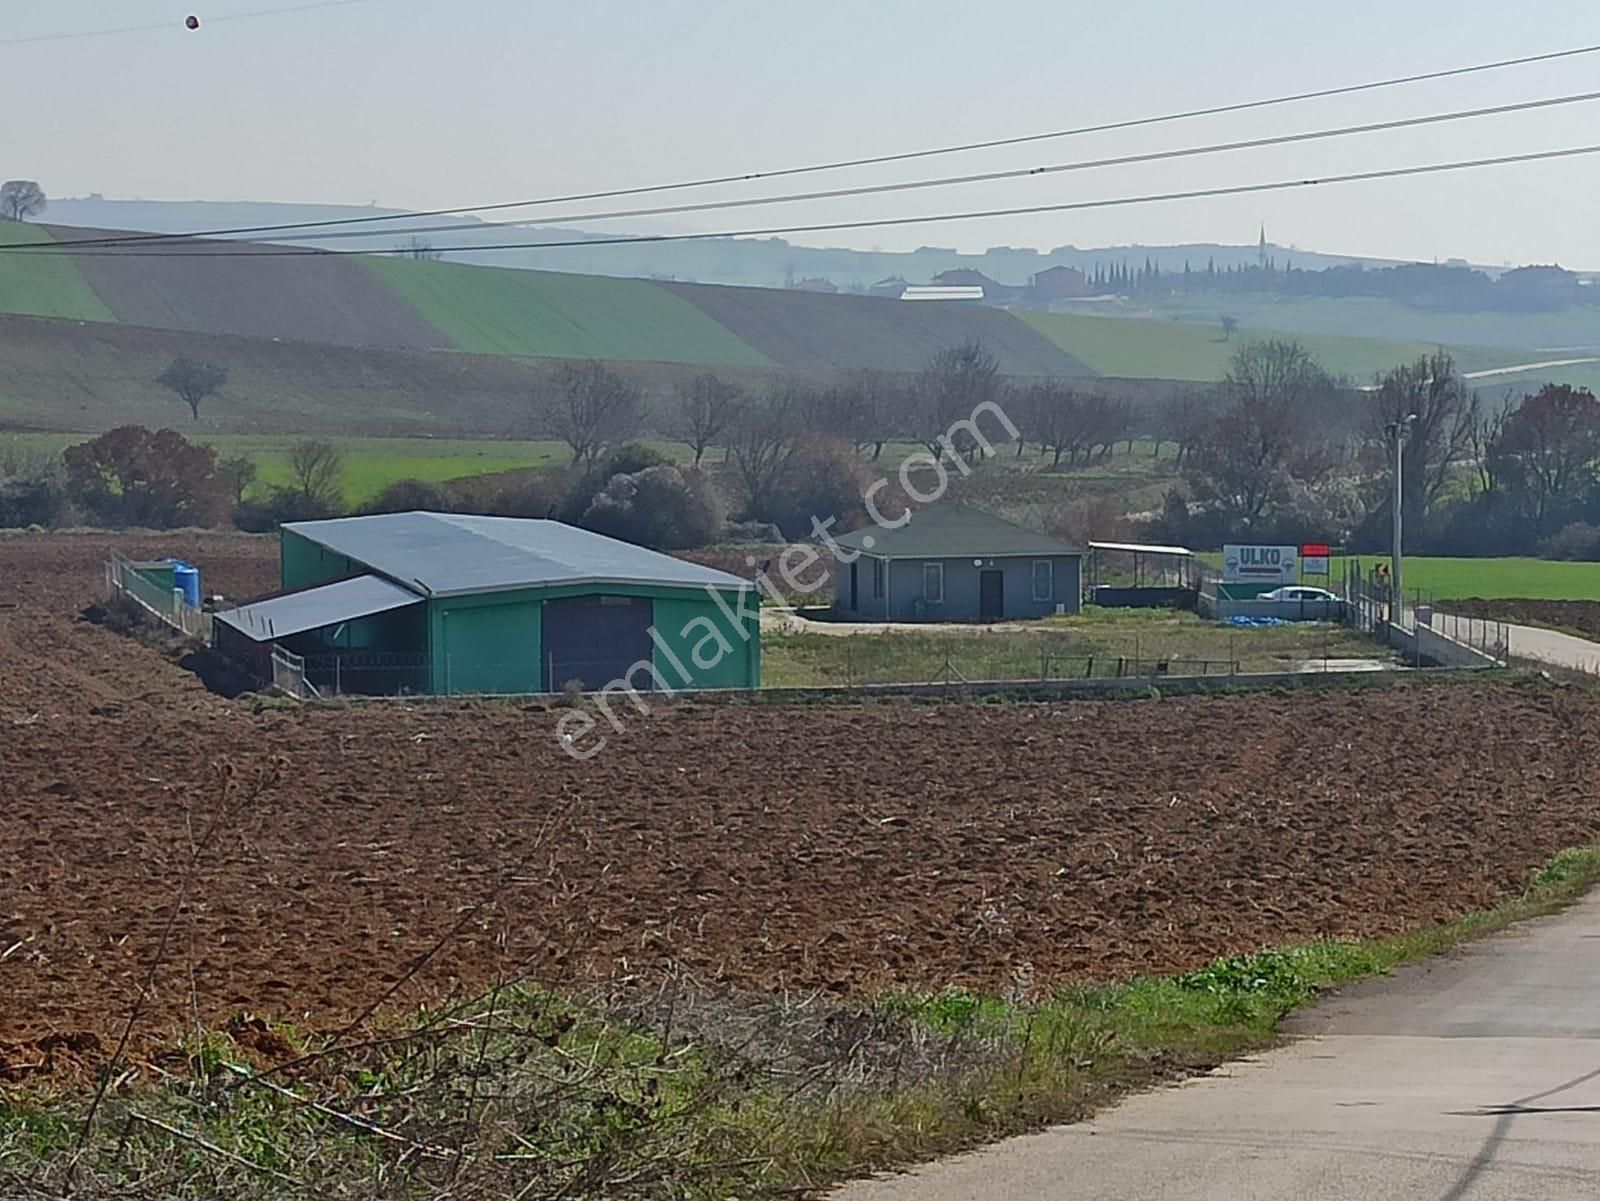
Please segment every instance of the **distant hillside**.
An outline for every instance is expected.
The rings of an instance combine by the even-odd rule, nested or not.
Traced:
[[[803,369],[873,367],[914,371],[939,349],[974,338],[986,343],[1007,373],[1019,375],[1084,375],[1090,372],[1049,340],[1007,312],[972,305],[916,304],[877,298],[817,295],[795,291],[726,288],[352,255],[281,256],[220,241],[191,240],[96,254],[91,250],[0,255],[0,313],[72,319],[209,335],[229,335],[356,347],[445,350],[507,356]],[[12,240],[76,242],[104,235],[104,230],[6,223],[3,234]]]
[[[720,239],[679,243],[570,247],[494,253],[467,251],[451,257],[464,262],[575,273],[777,288],[804,277],[826,278],[842,290],[862,289],[893,275],[922,283],[947,270],[974,270],[1007,285],[1025,285],[1035,273],[1057,264],[1086,270],[1150,262],[1164,272],[1181,272],[1186,262],[1198,271],[1210,262],[1218,269],[1256,264],[1258,244],[1197,243],[1184,245],[1087,248],[1064,246],[1048,250],[997,246],[981,253],[961,253],[952,248],[924,247],[910,253],[796,246],[782,238]],[[45,219],[65,225],[171,233],[387,216],[404,218],[404,210],[373,206],[120,200],[92,198],[52,200]],[[564,227],[500,227],[471,216],[402,219],[383,223],[381,234],[358,244],[364,248],[391,249],[407,241],[416,225],[447,225],[451,230],[420,235],[441,246],[506,240],[553,241],[615,237],[620,232],[610,224],[605,232]],[[1275,248],[1306,270],[1342,265],[1388,266],[1389,260]],[[296,242],[293,231],[274,235],[275,241]],[[660,228],[641,229],[635,232],[674,232]]]

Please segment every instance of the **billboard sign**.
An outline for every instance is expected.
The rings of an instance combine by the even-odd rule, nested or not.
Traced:
[[[1280,585],[1295,583],[1299,564],[1299,555],[1297,546],[1227,545],[1224,549],[1224,581],[1230,583],[1269,583]]]
[[[1301,569],[1303,575],[1328,575],[1330,570],[1329,562],[1331,555],[1331,547],[1326,544],[1305,544],[1300,547]]]

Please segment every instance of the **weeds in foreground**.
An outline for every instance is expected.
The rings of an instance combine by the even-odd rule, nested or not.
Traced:
[[[646,992],[637,983],[578,997],[523,982],[329,1046],[247,1017],[200,1035],[106,1087],[95,1123],[85,1123],[86,1096],[15,1092],[0,1104],[0,1196],[313,1198],[720,1197],[789,1194],[1084,1113],[1126,1089],[1271,1044],[1281,1018],[1331,986],[1366,978],[1571,901],[1600,878],[1600,847],[1560,854],[1538,872],[1524,896],[1488,912],[1395,939],[1317,942],[1226,959],[1178,976],[1068,989],[1030,1000],[1024,979],[1009,999],[956,990],[887,996],[867,1008],[849,1008],[815,995],[781,1000],[700,989],[681,979]],[[262,1071],[263,1048],[298,1065],[292,1073]]]

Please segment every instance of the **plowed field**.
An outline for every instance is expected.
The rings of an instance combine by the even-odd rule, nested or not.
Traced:
[[[1585,693],[1543,685],[1475,684],[1135,702],[1006,705],[670,706],[638,719],[587,764],[567,758],[545,709],[455,702],[296,710],[221,701],[149,649],[69,616],[95,590],[101,542],[0,537],[0,1080],[94,1058],[115,1036],[171,923],[135,1046],[145,1051],[200,1021],[220,1025],[241,1011],[324,1029],[347,1022],[392,989],[392,1006],[415,1005],[520,972],[555,978],[640,977],[675,963],[705,982],[862,996],[896,985],[1002,988],[1031,969],[1035,987],[1193,966],[1215,955],[1326,934],[1373,934],[1449,917],[1507,896],[1554,850],[1600,838],[1600,706]],[[269,543],[214,540],[191,548],[204,569],[243,594],[271,560]]]

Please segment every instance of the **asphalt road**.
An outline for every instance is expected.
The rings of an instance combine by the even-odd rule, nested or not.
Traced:
[[[1600,644],[1562,632],[1533,626],[1506,624],[1504,628],[1510,654],[1515,658],[1528,659],[1600,675]],[[1499,627],[1494,623],[1436,612],[1432,619],[1433,627],[1443,633],[1479,646]]]
[[[907,1175],[854,1184],[838,1193],[838,1201],[1143,1201],[1367,1201],[1374,1198],[1437,1201],[1591,1201],[1600,1196],[1600,898],[1599,894],[1557,918],[1544,919],[1381,981],[1351,989],[1298,1017],[1291,1028],[1296,1040],[1274,1051],[1184,1084],[1131,1099],[1091,1121],[1009,1141]]]

